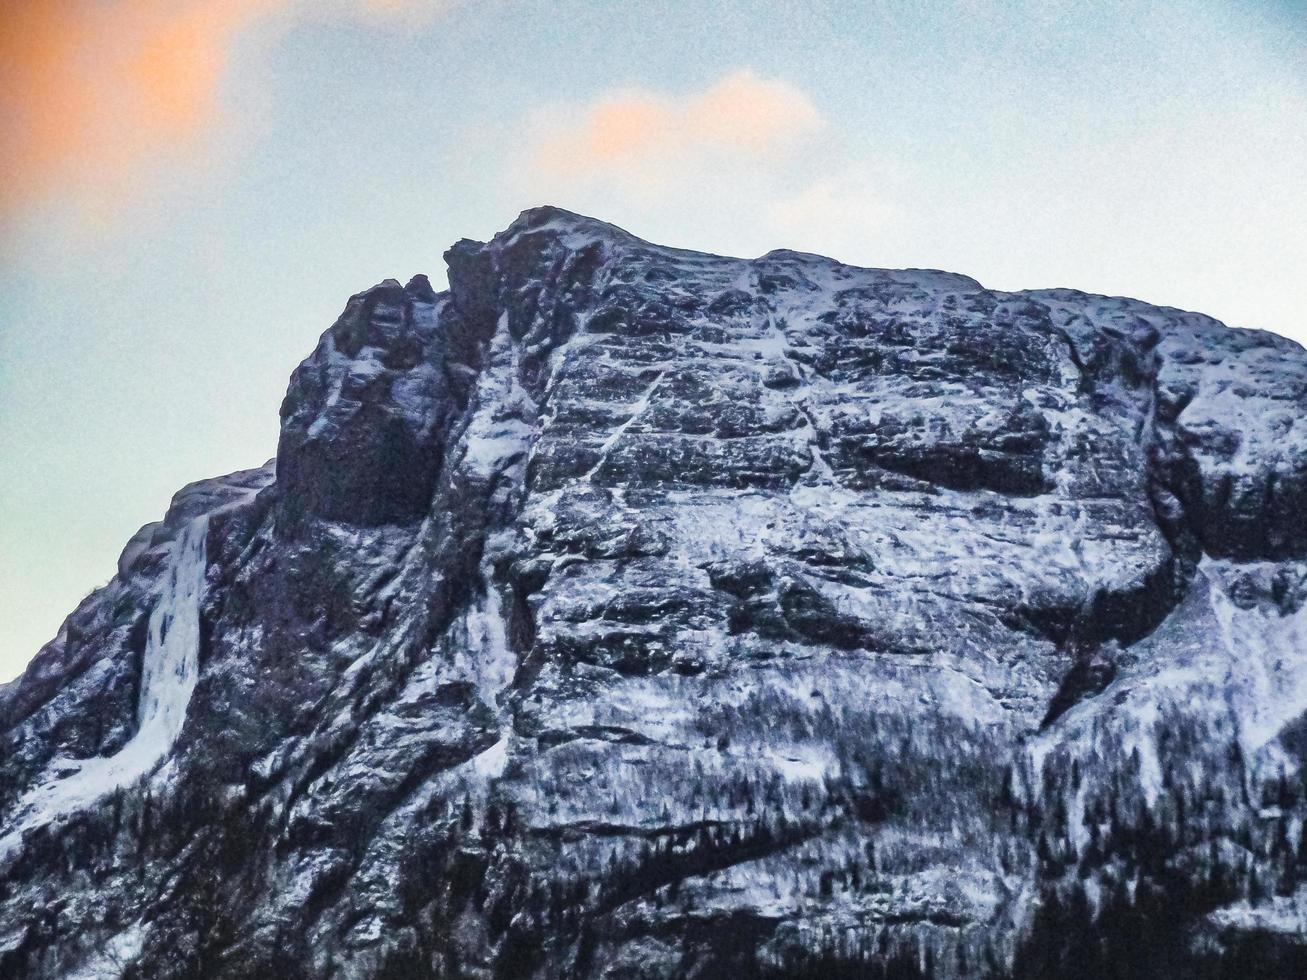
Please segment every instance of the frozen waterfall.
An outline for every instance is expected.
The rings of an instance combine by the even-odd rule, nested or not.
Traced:
[[[162,592],[149,617],[137,713],[138,727],[132,738],[116,754],[80,760],[55,759],[46,771],[63,775],[42,782],[27,793],[15,807],[13,827],[0,841],[0,856],[17,844],[25,831],[85,807],[118,788],[126,786],[149,774],[166,756],[180,733],[198,677],[200,607],[205,583],[208,516],[203,515],[189,522],[174,542]]]

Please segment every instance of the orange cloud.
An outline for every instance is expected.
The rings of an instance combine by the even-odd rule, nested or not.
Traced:
[[[445,7],[444,0],[62,0],[19,0],[4,7],[0,46],[0,217],[63,191],[98,190],[103,198],[115,196],[142,167],[195,147],[220,118],[218,93],[233,42],[244,31],[279,14],[405,19]]]
[[[286,6],[288,0],[119,0],[109,3],[74,0],[25,0],[6,11],[5,31],[0,36],[0,159],[7,178],[0,190],[0,212],[8,213],[67,184],[93,183],[109,189],[140,165],[193,141],[211,125],[217,112],[216,95],[232,40],[242,29]]]
[[[550,173],[574,173],[578,170],[615,171],[690,154],[725,153],[757,157],[784,151],[821,128],[823,119],[806,94],[784,81],[763,79],[747,69],[729,75],[703,91],[678,98],[638,91],[611,94],[582,110],[581,115],[543,138],[537,146],[534,164]]]

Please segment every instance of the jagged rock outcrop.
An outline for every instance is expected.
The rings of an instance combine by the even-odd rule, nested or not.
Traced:
[[[489,243],[459,242],[447,254],[450,290],[390,280],[356,296],[290,380],[276,459],[262,468],[190,486],[126,547],[115,579],[81,604],[22,677],[0,689],[0,972],[7,976],[246,977],[1189,976],[1253,965],[1265,975],[1298,976],[1307,948],[1304,754],[1307,750],[1307,353],[1290,341],[1169,309],[1064,290],[1004,294],[952,273],[861,269],[787,250],[749,261],[662,248],[595,220],[545,207],[527,212]]]

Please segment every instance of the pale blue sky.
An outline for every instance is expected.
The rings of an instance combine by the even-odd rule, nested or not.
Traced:
[[[106,191],[88,160],[68,172],[56,194],[34,194],[0,219],[0,680],[17,674],[83,594],[111,576],[119,550],[140,524],[158,518],[182,483],[263,462],[275,449],[278,407],[289,373],[353,293],[383,278],[426,272],[443,282],[442,251],[459,237],[488,237],[528,206],[551,202],[613,221],[648,239],[746,256],[783,246],[823,252],[863,265],[936,267],[967,273],[996,288],[1064,286],[1131,295],[1307,340],[1307,7],[1302,3],[966,2],[849,4],[500,2],[408,3],[388,16],[329,15],[281,0],[277,12],[230,31],[214,115],[199,143],[152,155]],[[597,109],[651,106],[658,124],[615,158],[585,154]],[[762,106],[761,132],[731,135],[713,129],[742,101]]]

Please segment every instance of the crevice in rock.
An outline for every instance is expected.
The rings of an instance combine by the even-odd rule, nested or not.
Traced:
[[[1098,589],[1087,606],[1071,612],[1026,610],[1023,618],[1070,655],[1072,662],[1046,712],[1040,728],[1047,728],[1073,706],[1104,691],[1116,674],[1118,650],[1132,646],[1152,634],[1182,601],[1193,581],[1201,548],[1192,532],[1182,498],[1174,494],[1168,482],[1162,447],[1174,438],[1160,428],[1166,424],[1166,412],[1158,412],[1158,387],[1162,363],[1161,352],[1151,345],[1143,362],[1148,365],[1147,389],[1149,393],[1140,440],[1146,460],[1145,493],[1156,526],[1168,544],[1168,557],[1143,577],[1137,587],[1118,590]]]

